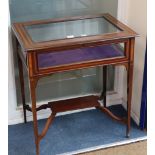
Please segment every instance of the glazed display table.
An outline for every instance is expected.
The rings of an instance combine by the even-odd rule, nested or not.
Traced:
[[[127,127],[126,136],[129,137],[130,125],[131,101],[132,91],[133,69],[134,51],[134,44],[137,33],[136,33],[128,27],[117,20],[109,14],[102,14],[98,15],[94,15],[56,19],[36,21],[18,23],[14,23],[12,27],[16,40],[19,71],[24,115],[24,121],[27,122],[26,117],[26,110],[31,111],[33,115],[34,132],[36,147],[36,154],[39,155],[39,141],[45,136],[48,129],[57,113],[71,110],[82,109],[92,107],[96,107],[116,120],[124,123]],[[35,90],[39,79],[46,76],[61,72],[86,68],[93,67],[98,66],[103,67],[103,90],[101,96],[95,96],[95,95],[60,101],[50,102],[39,107],[36,106],[36,94]],[[106,82],[107,66],[110,65],[124,65],[127,71],[127,118],[120,118],[111,113],[106,106]],[[37,111],[47,108],[51,108],[51,114],[47,120],[45,127],[41,133],[38,132]],[[32,106],[26,105],[25,100],[23,69],[23,64],[27,68],[29,80],[30,92]],[[103,104],[98,101],[103,99]],[[22,50],[18,50],[18,46]]]

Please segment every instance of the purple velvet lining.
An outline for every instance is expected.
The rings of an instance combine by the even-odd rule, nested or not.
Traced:
[[[105,45],[103,46],[92,47],[77,49],[73,50],[69,50],[60,52],[55,52],[39,54],[38,57],[38,67],[41,68],[51,67],[56,66],[68,64],[82,62],[93,60],[97,60],[101,59],[117,57],[124,56],[123,50],[121,49],[119,45]]]

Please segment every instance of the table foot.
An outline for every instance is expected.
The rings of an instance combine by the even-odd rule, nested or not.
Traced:
[[[126,138],[130,138],[130,133],[128,131],[126,134]]]

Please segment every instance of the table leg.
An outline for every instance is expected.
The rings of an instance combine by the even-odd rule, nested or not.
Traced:
[[[132,88],[133,74],[133,63],[129,63],[128,71],[127,80],[127,126],[126,133],[126,137],[129,137],[130,135],[130,131],[131,117],[131,106],[132,92]]]
[[[26,114],[26,108],[25,97],[24,82],[23,69],[23,65],[21,60],[19,56],[19,54],[17,54],[18,64],[19,68],[18,66],[19,72],[20,83],[21,91],[21,95],[23,108],[24,116],[24,122],[27,123]]]
[[[107,78],[107,66],[103,66],[103,88],[101,96],[101,99],[103,99],[104,107],[106,107],[106,92]]]
[[[37,80],[30,78],[29,84],[30,86],[30,93],[32,105],[33,122],[34,132],[35,137],[36,151],[36,155],[39,155],[39,140],[38,127],[37,116],[36,101],[36,91],[35,91],[37,83]]]

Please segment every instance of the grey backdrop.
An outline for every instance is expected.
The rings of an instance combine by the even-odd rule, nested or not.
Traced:
[[[99,13],[103,13],[107,12],[111,14],[116,17],[117,15],[117,10],[118,0],[9,0],[11,22],[17,22],[35,20],[42,19],[46,19],[59,17],[70,16],[90,14]],[[37,101],[56,99],[63,97],[69,97],[77,95],[84,95],[92,93],[97,93],[101,92],[102,86],[102,71],[100,67],[96,67],[98,68],[93,68],[56,74],[50,77],[45,78],[39,81],[37,89]],[[15,69],[16,89],[17,95],[18,105],[21,103],[19,82],[17,66],[16,55],[14,54]],[[108,76],[108,90],[113,90],[114,84],[114,72],[115,72],[113,67],[109,67]],[[26,87],[25,86],[27,102],[29,102],[27,73],[25,71],[25,77]]]

